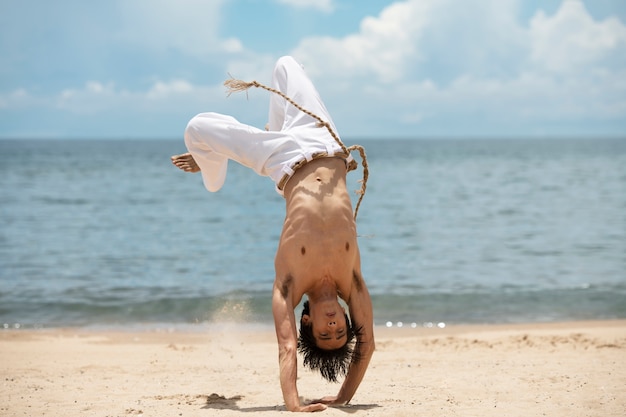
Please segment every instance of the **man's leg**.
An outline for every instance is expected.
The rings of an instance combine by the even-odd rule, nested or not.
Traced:
[[[182,169],[189,168],[188,172],[194,172],[193,163],[195,162],[202,175],[205,186],[208,190],[214,192],[221,188],[225,180],[228,161],[230,159],[252,169],[261,176],[270,176],[275,181],[282,176],[280,160],[270,160],[270,156],[284,149],[284,154],[289,155],[290,149],[284,145],[289,142],[286,132],[271,132],[241,123],[233,117],[216,113],[201,113],[193,118],[188,124],[184,136],[186,146],[192,156],[193,162],[184,157],[178,157],[174,163]]]
[[[218,191],[225,181],[228,158],[254,170],[259,175],[271,177],[274,182],[278,183],[285,173],[285,167],[309,154],[316,152],[328,150],[330,146],[338,147],[325,128],[316,127],[317,120],[303,113],[277,94],[271,94],[270,105],[270,118],[267,131],[241,123],[232,117],[215,113],[202,113],[191,119],[185,131],[185,143],[192,157],[181,155],[173,157],[173,164],[188,172],[201,172],[205,186],[209,191]],[[299,64],[292,57],[283,57],[278,60],[273,73],[273,86],[307,110],[317,115],[329,123],[336,132],[330,116],[313,84]]]
[[[337,131],[331,117],[314,85],[300,64],[293,58],[288,55],[279,59],[276,64],[273,72],[272,87],[280,91],[292,99],[300,106],[318,116],[329,123],[335,132]],[[318,123],[315,119],[300,111],[282,97],[273,93],[270,98],[269,127],[271,131],[287,130],[296,127]]]

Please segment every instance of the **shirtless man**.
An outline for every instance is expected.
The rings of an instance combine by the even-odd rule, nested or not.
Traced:
[[[361,273],[356,227],[346,181],[348,156],[333,148],[335,140],[309,116],[303,114],[281,98],[272,96],[270,104],[270,120],[267,132],[242,124],[227,116],[204,113],[191,120],[185,133],[185,141],[190,153],[171,157],[174,165],[187,172],[201,172],[207,189],[215,192],[224,183],[227,159],[233,159],[275,180],[278,190],[286,199],[286,216],[275,260],[275,278],[272,297],[272,307],[279,352],[280,383],[286,407],[290,411],[318,411],[326,409],[327,405],[345,405],[351,400],[364,376],[374,350],[373,317],[371,300]],[[283,57],[278,62],[274,72],[273,87],[291,97],[299,97],[304,107],[332,122],[316,91],[300,66],[291,57]],[[304,405],[300,403],[297,387],[297,351],[304,355],[304,364],[319,371],[327,380],[336,381],[338,376],[346,375],[338,395],[325,397]],[[308,298],[300,322],[300,338],[297,333],[294,309],[306,293]],[[342,298],[349,308],[349,317],[337,299]],[[303,158],[306,162],[294,171],[291,166]],[[327,151],[326,157],[319,157],[318,151]]]

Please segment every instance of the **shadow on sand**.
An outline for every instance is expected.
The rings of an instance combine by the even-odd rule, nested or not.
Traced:
[[[283,405],[277,406],[266,406],[242,408],[237,405],[237,402],[243,398],[242,396],[238,395],[228,398],[227,397],[214,393],[206,397],[206,403],[200,408],[205,409],[225,409],[243,412],[253,412],[276,411],[285,411],[285,407]],[[355,405],[351,405],[332,407],[351,414],[361,410],[367,410],[380,407],[376,404],[359,404]],[[303,402],[307,403],[311,400]]]

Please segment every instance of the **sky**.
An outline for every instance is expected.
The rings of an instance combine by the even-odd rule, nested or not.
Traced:
[[[0,0],[0,138],[116,138],[181,139],[186,124],[194,115],[208,110],[232,115],[243,122],[263,128],[267,119],[268,93],[257,89],[227,97],[223,81],[230,77],[269,84],[274,60],[288,54],[300,61],[314,81],[343,139],[442,138],[501,138],[626,137],[626,0],[368,0],[110,0],[97,2],[80,0]]]

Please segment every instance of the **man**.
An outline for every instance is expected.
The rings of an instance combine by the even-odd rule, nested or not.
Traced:
[[[171,157],[174,165],[187,172],[201,172],[205,186],[210,191],[218,191],[225,181],[228,159],[232,159],[275,181],[277,190],[286,199],[286,216],[275,260],[276,274],[273,289],[272,306],[279,351],[280,382],[286,407],[291,411],[320,411],[331,405],[343,405],[350,401],[363,378],[374,350],[373,317],[371,300],[361,273],[356,227],[350,198],[346,185],[346,175],[352,159],[340,141],[333,136],[334,125],[318,93],[300,65],[291,56],[279,59],[274,70],[272,84],[275,94],[271,94],[269,123],[265,131],[241,123],[231,117],[213,113],[202,113],[190,121],[185,132],[185,141],[189,153]],[[300,402],[297,387],[297,351],[303,352],[305,365],[318,370],[327,380],[336,381],[338,375],[346,375],[338,395],[321,398],[303,406]],[[298,341],[294,309],[306,293],[308,297],[300,322],[300,337]],[[343,299],[349,308],[349,318],[338,299]],[[292,98],[301,108],[284,97]]]

